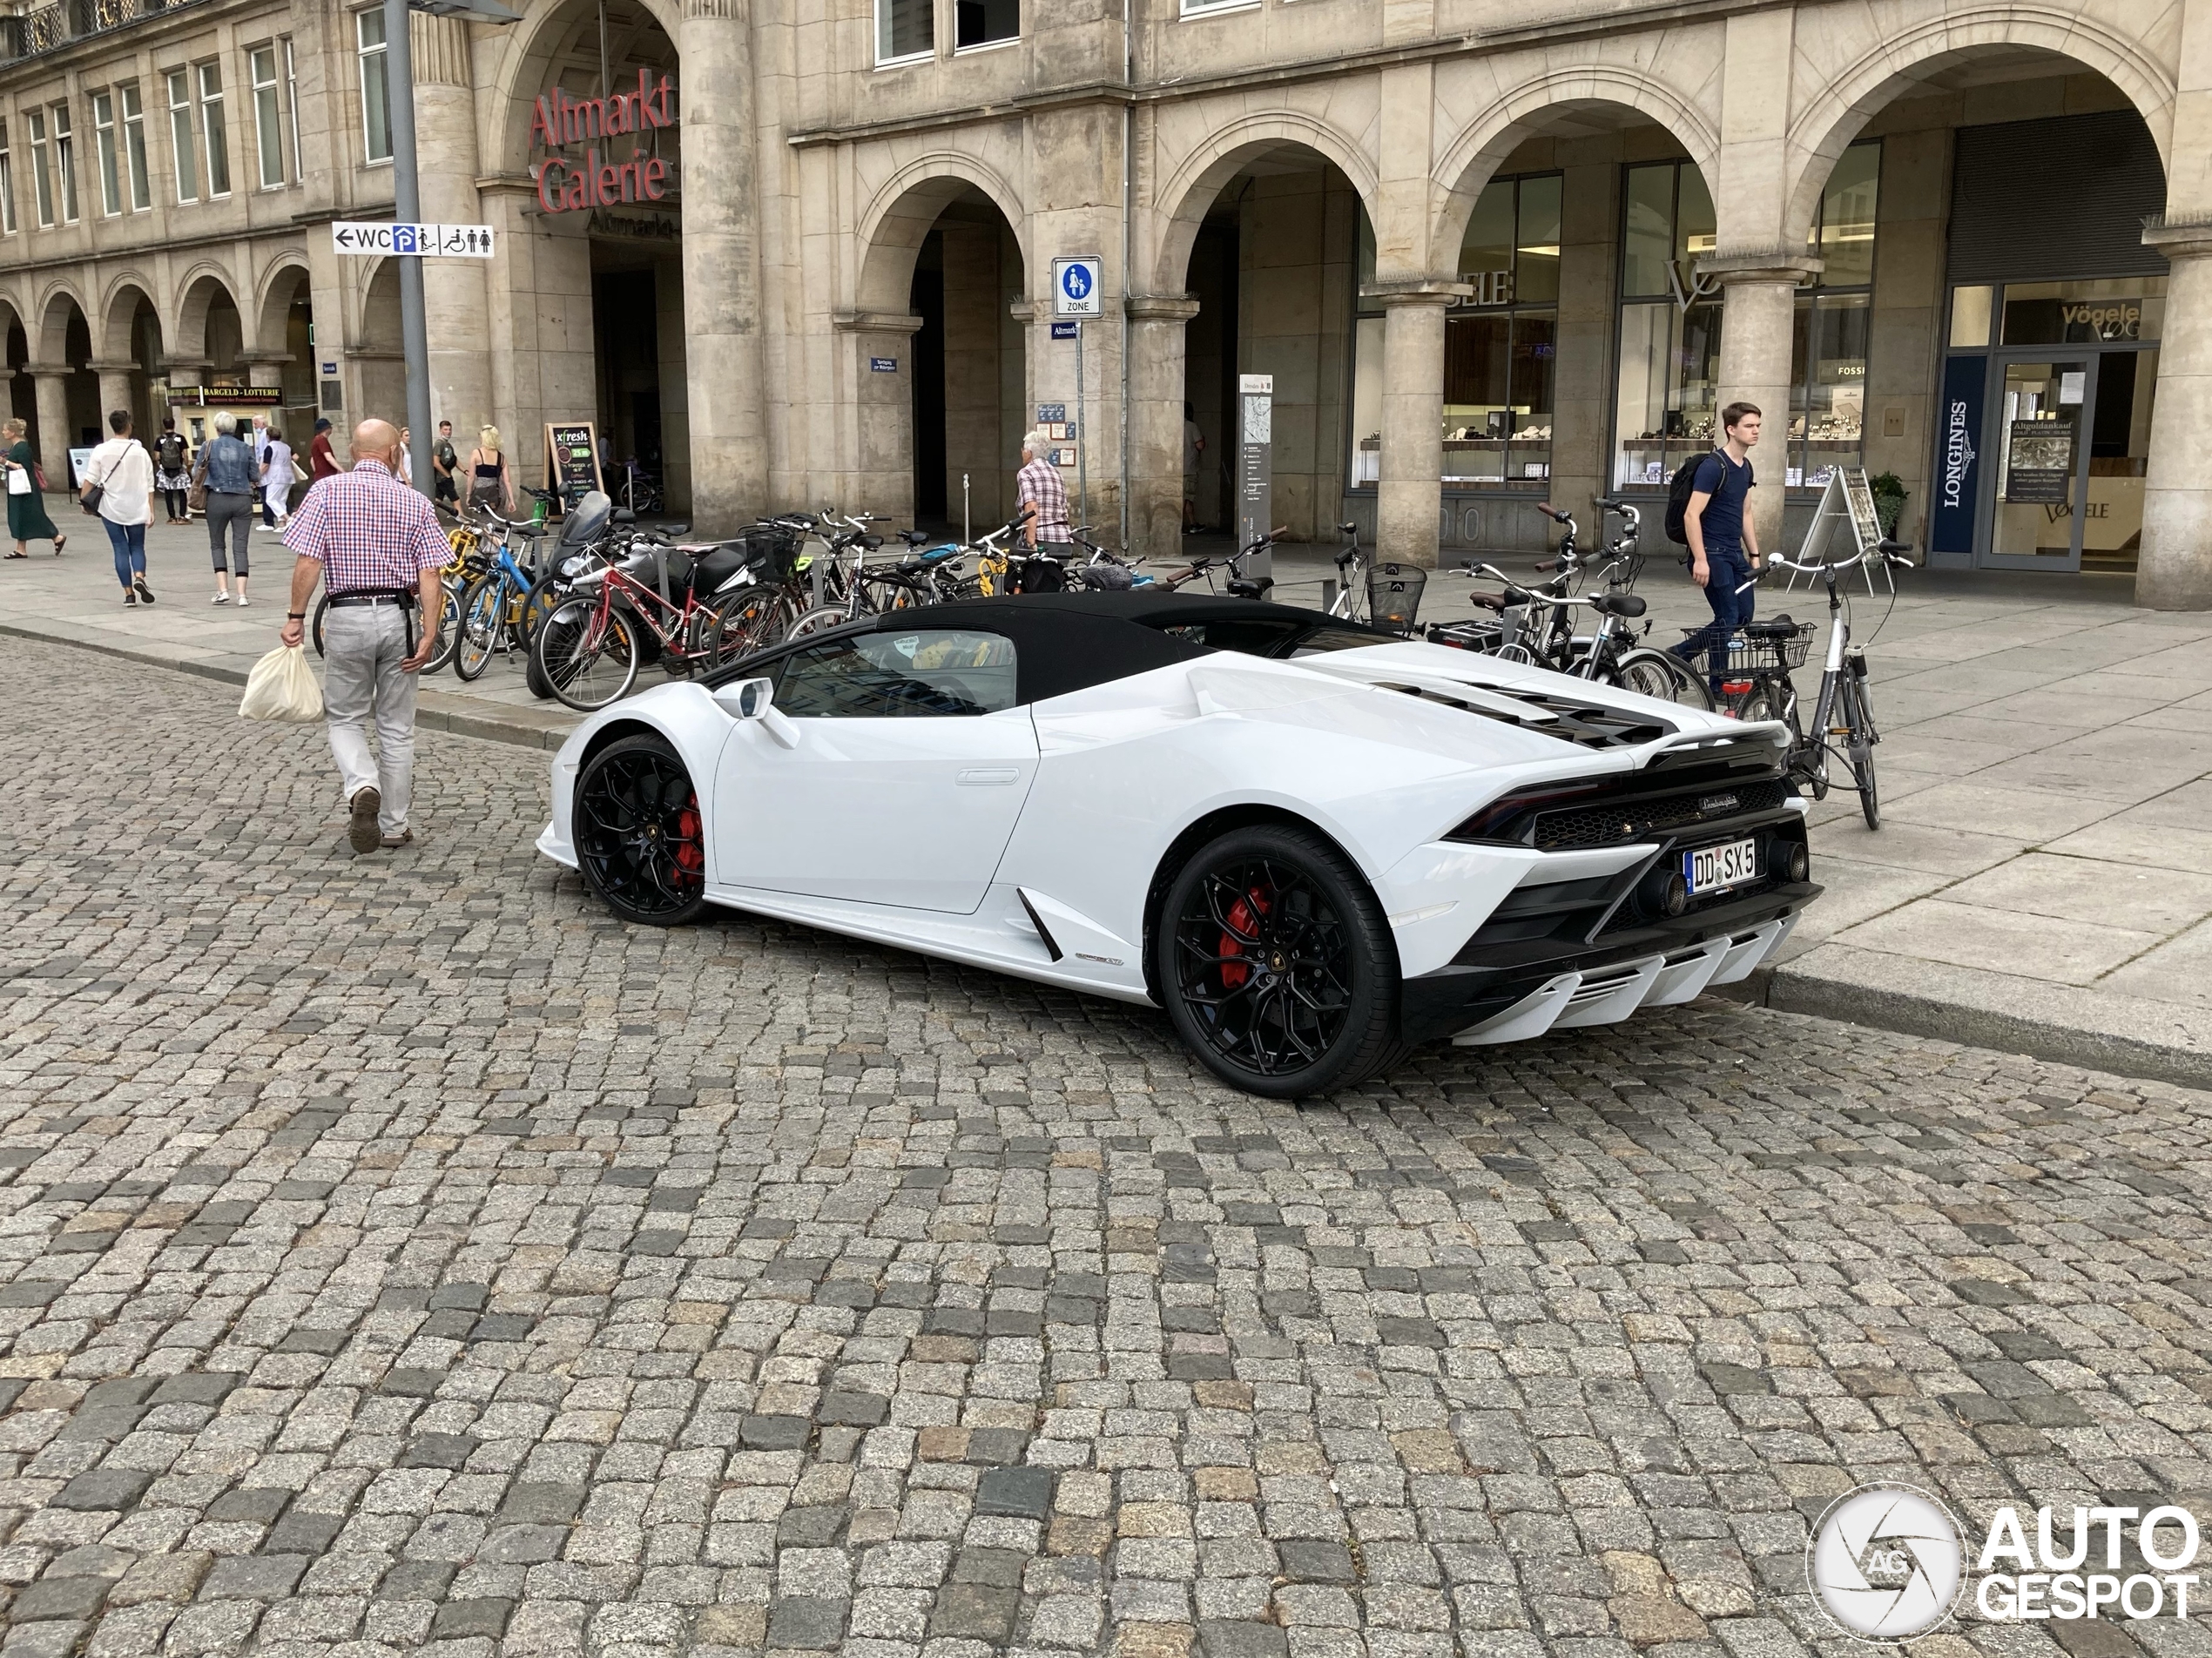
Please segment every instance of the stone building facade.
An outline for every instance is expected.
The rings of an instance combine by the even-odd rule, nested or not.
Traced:
[[[1184,507],[1225,520],[1239,378],[1271,377],[1274,516],[1325,543],[1345,519],[1406,560],[1541,542],[1534,502],[1618,495],[1652,505],[1731,399],[1765,408],[1757,522],[1769,546],[1797,536],[1831,467],[1864,465],[1905,496],[1899,533],[1956,567],[2130,571],[2146,603],[2212,605],[2212,505],[2198,455],[2212,431],[2212,0],[1837,0],[1632,8],[1586,0],[537,0],[508,29],[414,20],[425,218],[496,225],[497,259],[427,265],[435,402],[463,432],[490,417],[531,472],[544,421],[588,418],[666,477],[671,499],[715,529],[772,508],[833,506],[987,528],[1008,509],[1019,436],[1054,405],[1072,420],[1088,520],[1152,553],[1177,546]],[[388,211],[388,172],[376,154],[374,17],[335,4],[262,0],[60,0],[64,27],[21,18],[0,82],[13,210],[0,234],[0,291],[17,406],[51,435],[191,374],[278,383],[299,414],[398,409],[396,284],[388,265],[334,254],[325,221]],[[669,82],[681,125],[550,144],[538,100],[631,93]],[[1053,259],[1098,258],[1103,313],[1070,340],[1054,325]],[[120,124],[126,84],[143,115],[150,200],[138,207]],[[231,189],[206,183],[208,103],[227,126]],[[589,205],[544,193],[546,162],[610,188]],[[197,195],[179,193],[177,121],[199,132]],[[67,111],[75,216],[60,212],[57,117]],[[33,200],[33,122],[53,203]],[[125,158],[109,214],[106,142]]]

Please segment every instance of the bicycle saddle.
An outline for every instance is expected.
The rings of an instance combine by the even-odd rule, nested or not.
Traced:
[[[1468,596],[1470,603],[1479,608],[1501,612],[1507,603],[1502,595],[1482,593],[1470,593]]]
[[[1648,607],[1644,597],[1635,595],[1615,595],[1599,594],[1591,598],[1592,608],[1602,614],[1626,617],[1636,617],[1645,614]]]
[[[897,532],[898,537],[910,546],[918,549],[931,539],[929,533],[917,529],[910,529]]]
[[[1748,637],[1795,637],[1797,626],[1786,613],[1770,619],[1752,622],[1745,625],[1743,630]]]
[[[1340,534],[1352,535],[1356,534],[1358,526],[1354,523],[1348,522],[1339,524],[1336,528]]]
[[[1262,577],[1255,580],[1234,579],[1227,583],[1227,590],[1231,596],[1258,600],[1276,584],[1272,577]]]

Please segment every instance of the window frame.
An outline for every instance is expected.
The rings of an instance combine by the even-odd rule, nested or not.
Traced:
[[[34,208],[37,227],[43,230],[55,226],[55,202],[50,167],[50,145],[44,110],[34,108],[23,111],[28,131],[28,143],[34,184]]]
[[[887,54],[886,49],[890,37],[891,8],[896,0],[873,0],[873,66],[877,69],[903,67],[934,60],[937,54],[938,0],[923,0],[928,8],[927,46],[901,54]]]
[[[253,109],[257,190],[284,189],[290,182],[285,162],[281,98],[277,43],[273,41],[246,48],[249,88]],[[261,59],[267,60],[268,79],[261,79]],[[273,152],[275,164],[273,178],[269,165]]]
[[[280,37],[286,96],[286,118],[291,139],[292,158],[291,179],[294,184],[303,182],[304,177],[299,128],[299,104],[294,43],[293,37],[288,36]]]
[[[1473,298],[1453,304],[1446,312],[1447,360],[1439,365],[1440,380],[1447,374],[1450,334],[1453,320],[1501,318],[1507,323],[1507,390],[1510,414],[1513,373],[1523,320],[1547,320],[1551,331],[1551,410],[1547,411],[1551,427],[1556,425],[1559,293],[1548,300],[1522,300],[1520,260],[1522,254],[1522,196],[1525,186],[1533,181],[1558,180],[1563,214],[1564,169],[1552,168],[1494,177],[1486,183],[1483,194],[1500,185],[1512,185],[1511,233],[1513,244],[1509,273],[1514,298],[1484,304]],[[1504,440],[1485,439],[1478,441],[1502,441],[1500,479],[1440,477],[1441,487],[1448,492],[1515,491],[1548,494],[1554,467],[1554,436],[1521,441],[1509,433]],[[1539,478],[1514,473],[1512,467],[1528,463],[1517,451],[1534,451],[1541,447],[1543,474]],[[1469,273],[1455,271],[1460,281],[1469,280]],[[1443,439],[1446,443],[1467,440]]]
[[[0,119],[0,234],[12,234],[17,232],[19,226],[12,173],[12,154],[10,130],[6,119]]]
[[[112,88],[97,90],[90,95],[92,113],[96,157],[96,170],[100,187],[101,209],[103,217],[119,217],[124,211],[122,176]]]
[[[229,166],[226,118],[225,114],[226,91],[222,85],[220,60],[212,59],[193,65],[193,84],[197,95],[200,135],[205,153],[210,200],[225,199],[233,193]],[[212,77],[215,90],[207,90]]]
[[[1031,0],[1011,0],[1015,9],[1015,27],[1011,33],[962,44],[959,37],[962,10],[972,6],[980,9],[988,5],[990,0],[952,0],[954,39],[953,50],[955,56],[967,56],[1000,50],[1017,44],[1025,37],[1023,6]]]
[[[116,90],[119,109],[118,124],[121,129],[124,167],[128,178],[129,212],[150,212],[152,203],[150,161],[145,136],[145,106],[138,82],[132,80],[117,84]]]
[[[201,200],[199,151],[192,94],[192,77],[188,66],[164,71],[166,105],[169,113],[172,157],[172,181],[178,205],[197,204]]]
[[[81,218],[74,172],[75,136],[68,101],[59,100],[49,106],[54,118],[53,134],[54,153],[63,225],[77,225]]]
[[[381,10],[373,7],[354,12],[354,45],[361,113],[360,131],[363,145],[364,165],[390,165],[394,151],[388,75],[388,45]],[[383,150],[378,152],[376,137],[371,123],[372,106],[381,123]],[[374,44],[367,38],[372,23],[378,35]],[[370,77],[372,70],[376,77],[373,97]]]

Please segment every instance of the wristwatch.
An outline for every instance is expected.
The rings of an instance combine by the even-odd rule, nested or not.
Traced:
[[[287,613],[287,620],[305,620],[307,613],[302,612]]]

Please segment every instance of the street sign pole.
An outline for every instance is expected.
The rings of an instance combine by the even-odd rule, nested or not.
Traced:
[[[389,110],[392,127],[395,219],[403,224],[421,220],[408,0],[383,0]],[[395,255],[399,264],[402,340],[406,364],[407,408],[405,423],[414,434],[409,441],[425,444],[425,456],[412,485],[427,497],[435,498],[427,448],[433,440],[431,394],[428,361],[427,327],[421,260],[418,256]]]
[[[1076,321],[1076,421],[1075,430],[1078,478],[1079,519],[1086,525],[1089,522],[1087,481],[1087,434],[1089,423],[1084,377],[1084,328],[1082,320],[1079,316]]]

